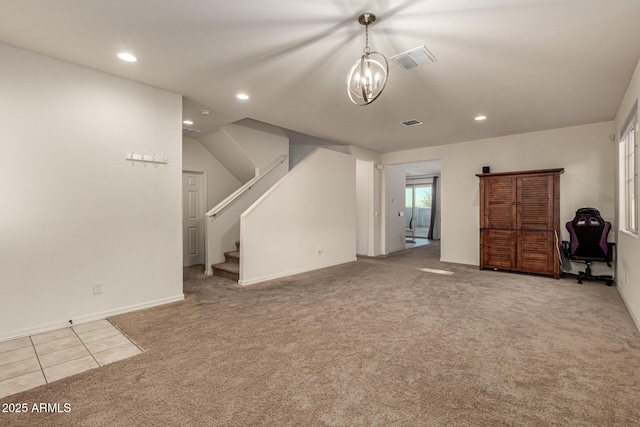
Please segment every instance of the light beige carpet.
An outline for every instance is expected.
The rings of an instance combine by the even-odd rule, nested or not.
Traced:
[[[378,259],[367,259],[244,289],[223,278],[206,278],[193,269],[185,272],[186,301],[115,317],[110,319],[145,350],[144,354],[4,399],[3,402],[70,402],[72,411],[66,414],[0,414],[0,425],[51,426],[222,425],[437,426],[640,426],[640,336],[615,287],[587,281],[582,286],[573,281],[479,270],[475,267],[438,262],[437,243]],[[453,271],[453,276],[424,272],[419,268]]]

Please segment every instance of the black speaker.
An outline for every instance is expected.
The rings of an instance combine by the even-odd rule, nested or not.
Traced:
[[[483,166],[482,169],[482,173],[490,173],[490,167],[488,166]]]

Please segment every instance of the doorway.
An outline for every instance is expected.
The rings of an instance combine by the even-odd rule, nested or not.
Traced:
[[[405,190],[405,201],[406,237],[411,239],[420,238],[426,239],[429,234],[429,228],[431,223],[432,207],[432,184],[407,184]]]
[[[183,266],[187,267],[200,264],[204,265],[204,246],[205,240],[204,231],[205,227],[204,220],[206,204],[206,193],[205,189],[206,183],[204,173],[198,172],[183,171],[182,184],[183,218]]]

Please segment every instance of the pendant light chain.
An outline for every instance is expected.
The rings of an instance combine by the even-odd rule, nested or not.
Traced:
[[[366,24],[365,27],[365,49],[364,47],[363,52],[365,55],[369,55],[370,51],[370,49],[368,43],[369,42],[368,29],[369,24]]]

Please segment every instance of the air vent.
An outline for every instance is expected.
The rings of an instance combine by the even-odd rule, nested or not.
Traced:
[[[423,124],[423,123],[415,119],[412,119],[410,120],[399,122],[403,125],[407,127],[420,125]]]
[[[186,127],[183,127],[182,131],[182,135],[184,136],[189,135],[193,133],[198,133],[202,132],[198,129]]]
[[[408,69],[424,64],[429,63],[437,61],[435,57],[425,46],[420,46],[406,52],[393,56],[390,59],[395,62],[403,68]]]

